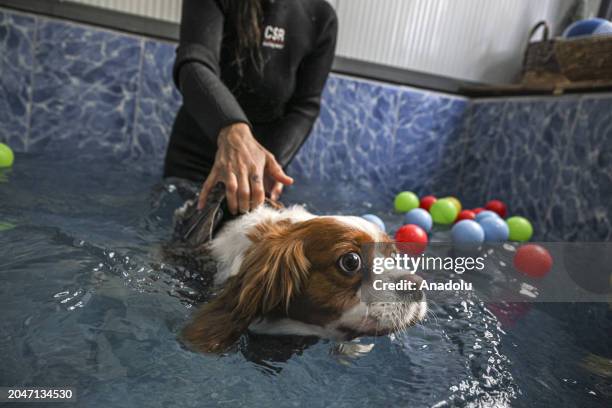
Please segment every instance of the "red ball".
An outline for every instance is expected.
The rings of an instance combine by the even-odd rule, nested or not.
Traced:
[[[498,319],[504,327],[512,327],[527,314],[528,314],[532,307],[532,303],[520,302],[501,302],[499,303],[488,303],[486,306]]]
[[[429,211],[432,205],[437,201],[436,197],[432,195],[427,195],[429,196],[424,196],[420,201],[420,208],[424,209],[427,211]]]
[[[417,256],[423,253],[427,247],[428,241],[428,236],[424,229],[419,226],[412,224],[407,224],[398,229],[395,235],[395,241],[401,244],[396,246],[400,252],[409,254],[413,256]]]
[[[553,263],[552,255],[543,247],[535,244],[527,244],[520,247],[515,254],[513,262],[515,268],[519,271],[531,277],[540,278],[546,275],[551,270]]]
[[[507,213],[507,208],[505,204],[501,201],[499,200],[490,200],[485,206],[486,209],[494,212],[498,214],[500,217],[505,218],[505,217]]]
[[[476,215],[485,210],[485,209],[481,207],[477,207],[479,208],[476,208],[472,210],[475,215]]]
[[[476,216],[475,212],[470,210],[462,210],[457,217],[456,222],[455,220],[456,223],[462,220],[474,220]]]

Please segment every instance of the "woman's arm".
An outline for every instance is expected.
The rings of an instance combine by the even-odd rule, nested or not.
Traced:
[[[220,68],[219,64],[225,18],[223,13],[215,0],[184,0],[183,5],[179,45],[174,66],[174,79],[176,84],[183,96],[183,102],[187,111],[195,120],[205,135],[215,143],[220,132],[224,127],[237,123],[249,123],[248,119],[234,96],[220,79]]]
[[[184,0],[183,4],[180,41],[174,68],[174,78],[183,96],[185,109],[194,119],[205,135],[217,144],[218,148],[214,164],[202,188],[198,203],[199,208],[203,208],[210,190],[220,181],[225,185],[229,210],[233,213],[245,212],[263,203],[265,196],[263,181],[267,178],[272,179],[279,183],[290,184],[294,181],[285,174],[273,155],[258,143],[253,136],[248,119],[236,99],[221,80],[219,62],[223,36],[224,14],[215,0]]]

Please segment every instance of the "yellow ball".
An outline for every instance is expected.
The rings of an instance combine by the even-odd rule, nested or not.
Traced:
[[[452,202],[455,207],[457,208],[457,212],[461,212],[462,208],[462,204],[461,203],[456,197],[451,196],[447,197],[444,198]]]
[[[12,166],[14,161],[14,154],[10,147],[5,144],[1,143],[0,144],[0,168],[7,168]]]

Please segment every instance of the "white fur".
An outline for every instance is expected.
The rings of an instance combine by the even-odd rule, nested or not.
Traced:
[[[266,222],[278,222],[282,220],[290,220],[294,222],[306,221],[316,217],[301,206],[294,206],[278,210],[265,206],[261,206],[254,210],[226,224],[211,243],[211,251],[218,264],[218,268],[215,277],[215,284],[223,284],[229,277],[234,276],[238,273],[245,253],[251,244],[247,234],[257,225]]]

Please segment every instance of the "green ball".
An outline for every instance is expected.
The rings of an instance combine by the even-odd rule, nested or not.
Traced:
[[[15,224],[10,223],[8,222],[4,222],[0,221],[0,232],[7,231],[8,231],[15,228]]]
[[[437,201],[432,205],[430,209],[430,213],[432,217],[434,222],[438,224],[448,225],[453,223],[457,217],[459,211],[458,211],[457,207],[453,201],[446,198]]]
[[[529,220],[523,217],[518,216],[514,216],[506,220],[509,230],[509,240],[522,242],[527,241],[532,237],[533,232],[533,228]]]
[[[1,143],[0,144],[0,168],[12,167],[14,160],[14,154],[10,147],[5,144]]]
[[[412,192],[406,192],[406,191],[398,194],[395,198],[394,202],[394,206],[396,211],[401,213],[405,213],[419,207],[420,203],[418,196]]]

